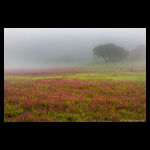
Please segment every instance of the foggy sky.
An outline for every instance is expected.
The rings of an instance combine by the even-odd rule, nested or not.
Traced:
[[[94,56],[92,50],[94,47],[100,45],[100,44],[113,43],[119,46],[123,47],[128,50],[134,49],[137,45],[142,44],[146,44],[146,28],[5,28],[4,31],[4,69],[11,68],[19,68],[39,66],[40,67],[52,65],[57,64],[67,63],[71,61],[73,63],[83,61],[94,60]]]

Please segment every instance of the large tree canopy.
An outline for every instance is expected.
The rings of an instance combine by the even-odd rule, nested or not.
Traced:
[[[146,45],[140,44],[142,45],[138,45],[135,49],[133,49],[131,53],[131,57],[129,57],[133,60],[137,60],[146,59]]]
[[[127,58],[130,54],[130,52],[126,50],[122,47],[116,46],[116,45],[112,43],[107,43],[109,44],[101,45],[98,46],[93,49],[94,55],[97,55],[99,59],[99,57],[100,57],[104,58],[105,62],[113,61],[118,60],[122,60]]]

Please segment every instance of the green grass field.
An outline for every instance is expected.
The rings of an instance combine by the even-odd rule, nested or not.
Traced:
[[[5,74],[4,79],[14,79],[23,80],[25,81],[29,79],[39,79],[58,78],[64,78],[71,79],[69,78],[87,79],[102,79],[121,80],[125,80],[142,81],[146,81],[146,65],[145,61],[140,61],[142,62],[137,61],[139,62],[132,62],[130,65],[130,62],[122,62],[104,63],[97,63],[82,65],[80,65],[80,67],[84,67],[84,70],[88,71],[88,73],[86,72],[79,73],[61,74],[56,74],[58,75],[52,74],[48,74],[48,73],[43,75],[43,74],[41,75],[37,73],[33,76],[28,74],[18,75],[15,74],[11,75],[6,75]],[[81,70],[80,68],[79,71]]]

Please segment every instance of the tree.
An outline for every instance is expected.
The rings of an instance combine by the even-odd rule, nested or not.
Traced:
[[[104,58],[105,62],[115,61],[116,60],[122,60],[127,58],[130,54],[130,52],[126,50],[122,47],[116,46],[116,45],[112,43],[107,43],[109,44],[101,45],[100,45],[96,47],[93,49],[94,55],[97,55],[99,59],[100,57]]]
[[[131,51],[131,55],[130,59],[133,60],[139,60],[146,59],[146,45],[140,44],[142,45],[139,45],[134,49]]]

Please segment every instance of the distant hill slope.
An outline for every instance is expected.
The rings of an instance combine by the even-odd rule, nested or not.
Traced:
[[[125,61],[111,62],[103,62],[89,63],[83,64],[79,66],[83,67],[118,67],[116,66],[121,67],[146,67],[146,60],[136,61],[131,61],[127,60],[129,61]]]

